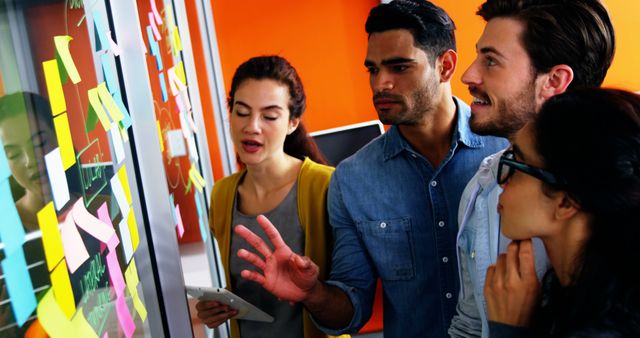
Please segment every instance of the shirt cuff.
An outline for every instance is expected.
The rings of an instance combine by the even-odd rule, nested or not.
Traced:
[[[318,323],[312,315],[310,316],[315,325],[322,331],[328,335],[334,336],[338,336],[343,334],[354,333],[358,331],[363,326],[362,319],[361,303],[354,287],[351,287],[341,282],[328,280],[324,283],[337,287],[346,293],[352,304],[354,310],[354,314],[349,324],[345,327],[337,329],[328,328]]]
[[[492,338],[533,338],[533,334],[529,328],[523,327],[519,327],[493,321],[489,321],[489,336]]]

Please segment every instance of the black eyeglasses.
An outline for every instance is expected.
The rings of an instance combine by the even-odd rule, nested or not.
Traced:
[[[565,185],[565,180],[545,170],[531,166],[519,161],[515,160],[514,151],[510,149],[503,153],[499,161],[497,180],[498,184],[503,184],[507,182],[516,170],[523,172],[551,185],[560,186]]]

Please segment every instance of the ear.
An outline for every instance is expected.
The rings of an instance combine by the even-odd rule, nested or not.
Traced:
[[[449,49],[443,53],[439,56],[436,62],[440,76],[440,82],[446,82],[450,81],[455,71],[457,64],[457,53],[453,50]]]
[[[299,118],[290,119],[289,122],[288,128],[287,135],[289,135],[294,132],[297,128],[300,122],[300,118],[298,117]]]
[[[556,206],[554,215],[557,220],[567,220],[575,216],[580,210],[579,205],[564,192],[559,192],[556,198]]]
[[[543,81],[540,90],[540,97],[543,102],[554,96],[565,92],[567,88],[572,81],[574,76],[572,68],[564,64],[553,66],[550,71],[543,75]]]

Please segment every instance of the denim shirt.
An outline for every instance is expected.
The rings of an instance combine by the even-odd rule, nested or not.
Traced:
[[[459,232],[457,241],[458,259],[461,287],[456,313],[453,319],[449,333],[452,337],[478,337],[489,338],[489,330],[485,298],[483,293],[487,268],[496,262],[498,254],[506,252],[507,247],[511,240],[503,236],[500,231],[500,219],[497,209],[499,196],[502,190],[497,183],[497,170],[503,150],[484,159],[476,173],[466,187],[462,195],[458,216]],[[538,238],[533,239],[536,272],[540,281],[550,266],[543,244]]]
[[[456,217],[459,201],[463,188],[485,156],[505,147],[505,139],[479,136],[471,132],[468,125],[469,107],[456,98],[457,122],[448,155],[437,168],[412,148],[402,136],[396,126],[391,127],[387,133],[374,140],[338,166],[330,183],[328,195],[328,209],[335,240],[330,279],[327,283],[339,287],[349,296],[354,308],[354,314],[348,326],[338,330],[320,328],[330,335],[357,332],[367,321],[371,314],[377,277],[382,280],[384,309],[384,336],[389,337],[446,337],[449,324],[455,310],[456,296],[459,288],[456,259],[455,242],[457,231]]]

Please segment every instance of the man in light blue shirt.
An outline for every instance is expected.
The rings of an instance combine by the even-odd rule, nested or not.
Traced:
[[[321,329],[331,335],[357,332],[371,316],[376,280],[380,278],[383,286],[384,332],[385,337],[447,337],[447,330],[455,310],[458,280],[455,246],[458,204],[464,186],[484,157],[507,146],[506,139],[477,135],[469,130],[469,106],[452,96],[450,80],[456,68],[457,58],[453,22],[442,9],[426,1],[393,1],[376,7],[370,13],[365,27],[369,36],[365,66],[369,72],[374,105],[381,121],[392,126],[387,133],[374,140],[350,158],[340,163],[331,180],[328,195],[329,216],[335,239],[330,281],[318,281],[312,262],[291,254],[277,236],[272,237],[275,251],[263,249],[264,260],[252,258],[264,273],[248,272],[242,276],[256,281],[280,298],[303,303]],[[262,222],[267,234],[275,235],[276,229]]]
[[[471,130],[479,134],[500,136],[512,139],[525,124],[534,118],[542,103],[553,96],[579,86],[598,86],[602,83],[613,57],[615,46],[613,27],[605,9],[598,1],[572,0],[568,1],[542,0],[525,2],[518,0],[487,0],[477,12],[488,22],[476,46],[477,58],[464,73],[462,79],[474,97],[470,122]],[[467,185],[462,196],[458,215],[459,229],[457,244],[461,286],[458,305],[448,333],[454,337],[489,337],[487,308],[483,292],[487,269],[507,247],[510,241],[500,234],[500,219],[497,211],[498,199],[501,189],[496,182],[497,168],[501,152],[484,159],[478,171]],[[548,261],[539,238],[533,240],[536,257],[536,271],[540,279],[548,269]]]

